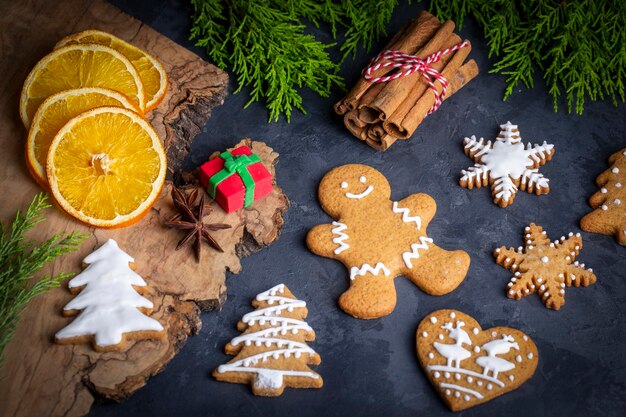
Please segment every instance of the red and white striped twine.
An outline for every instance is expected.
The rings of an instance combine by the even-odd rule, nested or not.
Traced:
[[[435,112],[440,106],[445,97],[448,86],[448,82],[442,74],[430,65],[437,62],[445,55],[471,45],[467,40],[450,48],[444,49],[430,55],[424,59],[422,59],[414,55],[392,50],[385,50],[371,60],[368,66],[363,72],[364,79],[373,83],[379,83],[386,82],[418,72],[424,76],[435,96],[435,101],[431,108],[427,114]],[[371,75],[374,71],[386,67],[392,67],[399,68],[399,71],[387,76],[375,77]],[[438,92],[434,84],[435,81],[439,81],[442,87],[442,92]]]

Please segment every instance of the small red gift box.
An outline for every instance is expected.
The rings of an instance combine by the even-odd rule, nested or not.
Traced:
[[[200,167],[199,179],[211,197],[228,213],[250,205],[255,201],[272,192],[272,176],[262,163],[260,158],[246,146],[241,146],[233,150],[221,153],[219,157],[209,160]]]

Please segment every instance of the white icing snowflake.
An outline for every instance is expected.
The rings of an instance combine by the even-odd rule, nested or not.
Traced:
[[[538,168],[550,160],[554,152],[554,145],[548,144],[544,141],[542,145],[522,144],[517,126],[508,122],[500,127],[500,133],[494,142],[486,141],[482,138],[478,141],[475,136],[464,139],[465,153],[475,161],[474,166],[462,171],[460,185],[469,189],[490,185],[494,202],[501,207],[505,207],[512,203],[519,188],[539,195],[549,192],[549,180],[538,172]]]

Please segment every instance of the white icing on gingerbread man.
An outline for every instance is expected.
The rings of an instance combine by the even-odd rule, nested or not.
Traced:
[[[393,279],[400,275],[406,276],[425,292],[435,295],[445,294],[455,289],[465,277],[469,264],[469,256],[463,251],[450,252],[437,247],[426,233],[426,229],[436,211],[436,202],[427,194],[415,194],[397,202],[390,201],[391,190],[386,178],[379,172],[368,166],[355,164],[337,167],[325,175],[319,186],[319,197],[322,208],[335,220],[332,224],[318,225],[310,231],[307,237],[308,247],[318,255],[336,259],[343,263],[350,272],[350,289],[341,296],[339,303],[343,310],[357,318],[377,318],[389,314],[395,308],[396,294]]]
[[[513,202],[518,188],[538,195],[549,193],[549,181],[537,169],[551,159],[554,152],[554,146],[545,142],[541,145],[523,144],[517,126],[508,122],[500,127],[500,133],[494,142],[486,141],[482,138],[478,141],[475,136],[464,139],[464,152],[476,162],[474,166],[462,171],[460,185],[470,189],[484,187],[490,185],[495,203],[504,208]]]

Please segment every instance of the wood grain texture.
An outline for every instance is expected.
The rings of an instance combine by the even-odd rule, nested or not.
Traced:
[[[216,207],[205,221],[229,223],[234,227],[215,234],[225,251],[222,255],[206,246],[200,265],[196,263],[191,250],[173,251],[181,235],[161,224],[175,213],[169,193],[172,185],[168,180],[158,201],[143,220],[132,227],[115,230],[98,230],[79,224],[55,207],[46,211],[46,219],[30,237],[39,241],[61,231],[77,230],[91,235],[79,250],[56,261],[45,273],[80,272],[81,260],[109,237],[116,239],[123,250],[135,257],[138,273],[145,278],[150,289],[146,296],[155,304],[153,316],[165,326],[168,335],[165,341],[143,341],[132,343],[126,352],[97,353],[88,345],[55,345],[53,335],[71,321],[60,314],[63,307],[72,297],[65,284],[30,303],[19,324],[16,335],[7,348],[5,367],[0,373],[0,416],[81,416],[88,412],[96,396],[119,401],[144,385],[148,377],[160,371],[179,350],[188,337],[200,330],[199,310],[218,308],[225,300],[225,271],[236,273],[241,270],[240,258],[272,243],[278,236],[283,223],[282,214],[290,204],[276,183],[272,193],[249,208],[228,215]],[[18,114],[19,95],[23,81],[37,60],[49,52],[55,43],[65,35],[89,28],[106,30],[152,53],[163,63],[170,79],[168,93],[161,105],[148,116],[165,145],[171,174],[176,172],[192,140],[210,116],[212,108],[222,103],[226,93],[228,77],[224,72],[103,1],[73,0],[59,2],[35,1],[0,2],[0,67],[3,75],[0,79],[0,188],[3,197],[0,203],[0,221],[10,222],[18,209],[24,209],[39,189],[27,172],[23,152],[26,135]],[[273,174],[278,155],[263,143],[245,140]]]

